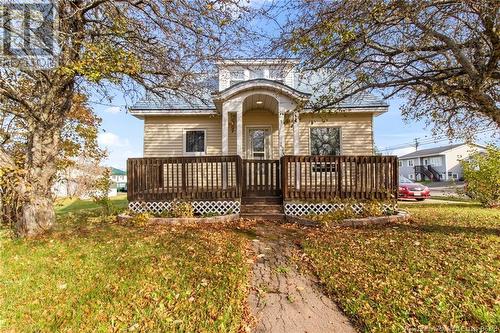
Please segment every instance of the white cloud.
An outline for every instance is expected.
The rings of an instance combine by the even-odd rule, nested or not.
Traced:
[[[122,139],[117,135],[113,133],[109,132],[102,132],[104,133],[99,133],[98,138],[98,142],[100,146],[104,148],[121,147],[125,147],[129,146],[129,143],[127,139]]]
[[[106,113],[117,114],[121,112],[121,107],[117,106],[113,106],[109,107],[104,110]]]

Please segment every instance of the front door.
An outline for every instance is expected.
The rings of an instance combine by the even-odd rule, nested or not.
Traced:
[[[267,127],[252,127],[248,128],[247,135],[247,159],[269,159],[271,154],[270,155],[271,141],[271,129]]]

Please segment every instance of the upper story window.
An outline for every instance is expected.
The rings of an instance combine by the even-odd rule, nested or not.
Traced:
[[[245,74],[244,70],[231,70],[230,73],[230,86],[236,84],[245,80]]]
[[[336,127],[315,127],[310,129],[310,151],[311,155],[340,155],[341,151],[341,137],[340,128]]]
[[[269,79],[283,83],[284,83],[284,76],[285,78],[284,72],[282,68],[270,68],[269,71]]]
[[[413,167],[414,165],[414,161],[412,160],[408,160],[407,162],[409,167]]]

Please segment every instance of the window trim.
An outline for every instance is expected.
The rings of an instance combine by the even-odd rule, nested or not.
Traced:
[[[244,137],[245,144],[244,142],[245,147],[244,151],[247,159],[255,159],[252,155],[252,150],[249,143],[250,143],[250,130],[253,129],[268,129],[269,131],[269,140],[267,146],[268,151],[268,155],[267,157],[265,153],[264,159],[272,159],[274,155],[273,154],[273,126],[271,125],[255,125],[251,124],[253,125],[245,125],[245,139]]]
[[[186,156],[205,156],[207,151],[207,130],[204,128],[184,128],[183,131],[183,155]],[[190,131],[203,131],[204,133],[204,151],[202,152],[188,152],[186,151],[187,147],[187,141],[186,143],[187,138],[186,133]]]
[[[312,145],[311,134],[311,130],[315,128],[335,128],[339,129],[340,144],[339,155],[343,155],[344,154],[343,145],[343,134],[342,127],[340,126],[321,126],[317,125],[319,126],[310,126],[309,129],[309,142],[308,147],[309,151],[309,155],[313,155],[312,152]],[[325,156],[323,155],[316,155],[319,156]]]
[[[414,167],[414,160],[413,159],[409,159],[407,162],[407,166],[410,167]]]

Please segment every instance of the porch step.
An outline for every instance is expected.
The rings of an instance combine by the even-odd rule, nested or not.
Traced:
[[[269,198],[260,197],[258,198],[252,198],[253,200],[242,202],[240,215],[242,218],[262,220],[282,221],[286,218],[283,212],[282,202],[281,198],[275,198],[270,202]],[[262,200],[255,200],[260,199]]]
[[[281,205],[283,201],[282,197],[280,196],[257,196],[253,197],[243,197],[242,200],[242,205],[263,204],[277,204]]]

